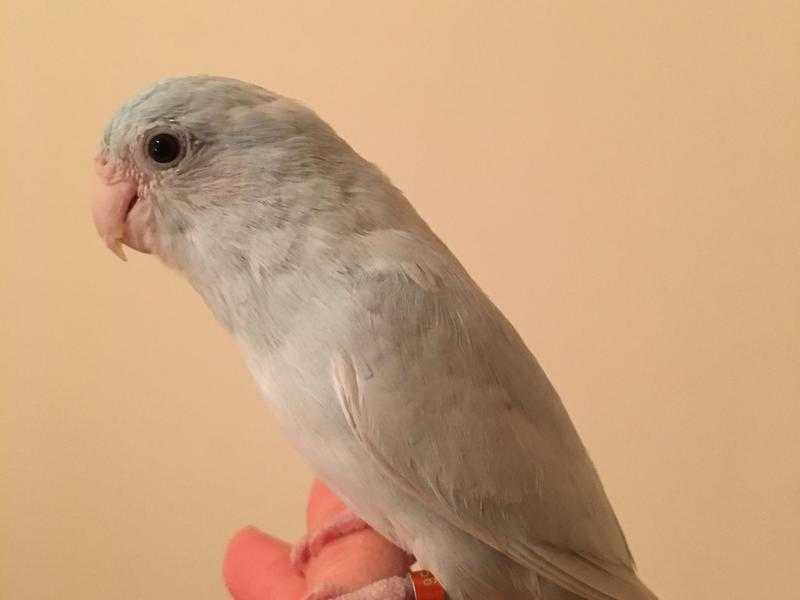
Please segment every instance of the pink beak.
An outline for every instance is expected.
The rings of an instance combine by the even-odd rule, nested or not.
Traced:
[[[139,214],[139,218],[128,219],[134,207],[139,203],[137,182],[129,178],[122,177],[99,156],[95,161],[95,168],[98,178],[92,200],[91,207],[94,223],[101,238],[109,249],[122,260],[127,260],[122,245],[123,244],[148,254],[151,250],[150,236],[144,226],[150,211],[146,215]],[[140,209],[138,213],[146,212]]]

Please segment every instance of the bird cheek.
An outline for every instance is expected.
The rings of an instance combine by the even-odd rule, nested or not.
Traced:
[[[124,235],[123,242],[128,246],[142,253],[152,253],[155,249],[155,241],[153,211],[152,204],[146,195],[137,195],[136,199],[128,211],[124,229]]]

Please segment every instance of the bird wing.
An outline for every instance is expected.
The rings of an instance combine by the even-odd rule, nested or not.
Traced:
[[[390,479],[450,523],[562,587],[593,600],[640,600],[656,598],[636,577],[634,563],[620,527],[593,466],[554,388],[515,330],[442,245],[417,241],[399,233],[385,236],[368,250],[373,259],[367,260],[354,288],[356,306],[349,345],[332,358],[332,377],[344,416],[353,435],[365,446]]]

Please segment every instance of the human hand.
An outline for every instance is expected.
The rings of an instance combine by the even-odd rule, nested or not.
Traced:
[[[414,559],[367,526],[327,541],[307,558],[301,573],[292,563],[291,545],[251,526],[237,533],[229,544],[224,561],[224,580],[234,600],[299,600],[303,598],[325,598],[365,588],[374,582],[405,576]],[[318,532],[336,517],[349,511],[322,482],[315,481],[310,493],[306,518],[308,532]]]

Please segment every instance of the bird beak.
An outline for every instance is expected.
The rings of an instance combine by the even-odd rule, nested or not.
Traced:
[[[143,236],[132,230],[129,222],[129,215],[134,207],[138,203],[137,184],[133,179],[121,176],[103,159],[99,157],[95,160],[95,170],[97,174],[96,184],[91,203],[92,214],[95,226],[101,238],[108,248],[123,261],[127,260],[123,247],[123,243],[135,249],[145,252],[150,252],[149,244],[142,243]]]

